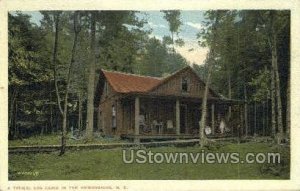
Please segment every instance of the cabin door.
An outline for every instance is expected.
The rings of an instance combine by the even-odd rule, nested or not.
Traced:
[[[184,133],[183,134],[186,132],[187,124],[187,105],[180,105],[180,133]]]

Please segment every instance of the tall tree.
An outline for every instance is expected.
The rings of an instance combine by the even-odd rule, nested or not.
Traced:
[[[288,108],[288,103],[286,98],[282,91],[288,88],[287,82],[289,63],[289,26],[288,11],[275,11],[274,24],[274,30],[276,34],[276,42],[271,40],[274,38],[272,31],[271,13],[268,9],[267,11],[238,11],[237,14],[232,11],[223,11],[222,16],[219,21],[219,25],[216,31],[218,39],[218,44],[215,49],[217,57],[216,64],[212,75],[211,86],[218,91],[226,95],[229,90],[226,92],[224,88],[224,82],[230,83],[232,97],[239,99],[246,99],[247,103],[256,102],[267,102],[271,98],[273,107],[271,115],[267,114],[257,118],[263,118],[268,123],[269,116],[273,117],[273,135],[277,132],[277,125],[281,126],[281,120],[284,127],[284,118],[289,119],[284,115],[277,117],[279,113],[284,113]],[[200,33],[202,38],[206,39],[214,35],[209,31],[214,15],[208,13],[205,32]],[[253,133],[252,124],[255,120],[250,117],[249,124],[249,129],[247,128],[245,133]],[[247,127],[247,120],[248,112],[247,104],[245,104],[244,113],[245,127]],[[272,57],[272,43],[277,45],[273,47],[273,60]],[[284,128],[278,128],[279,135]],[[275,64],[277,59],[277,70]],[[206,67],[199,67],[203,70]],[[275,51],[274,47],[278,49]],[[273,75],[273,82],[271,79]]]
[[[200,133],[199,138],[199,143],[202,148],[205,144],[206,144],[207,140],[204,129],[205,129],[206,125],[207,111],[207,101],[210,83],[213,66],[215,63],[216,56],[215,51],[217,40],[216,29],[219,23],[219,13],[217,10],[214,14],[214,12],[210,13],[215,15],[214,23],[213,21],[211,30],[212,36],[211,40],[210,38],[209,48],[210,48],[207,59],[208,65],[208,71],[204,93],[202,101],[202,110],[199,133]]]
[[[56,93],[59,110],[62,116],[63,122],[62,127],[61,146],[60,155],[63,155],[65,152],[66,143],[67,125],[68,104],[68,100],[70,89],[72,71],[75,60],[76,49],[77,45],[78,35],[80,31],[80,28],[78,23],[79,19],[79,15],[77,11],[75,11],[73,17],[74,37],[72,49],[71,56],[67,70],[66,88],[63,101],[63,108],[62,105],[62,101],[60,93],[58,84],[57,67],[57,58],[59,38],[59,30],[60,16],[61,12],[54,12],[55,34],[54,41],[52,58],[52,62],[54,70],[54,77]]]
[[[161,11],[164,13],[164,17],[167,21],[169,26],[169,30],[171,34],[171,36],[164,36],[163,40],[165,45],[171,45],[172,47],[171,52],[172,52],[174,56],[170,58],[172,58],[174,61],[175,59],[175,53],[176,53],[175,49],[175,45],[182,46],[184,45],[184,41],[180,38],[178,36],[180,28],[180,27],[182,24],[182,22],[180,18],[181,12],[178,10],[167,10],[165,11]],[[170,65],[167,65],[168,70],[172,70]],[[175,39],[175,34],[177,37],[176,41]]]
[[[281,139],[283,138],[283,128],[282,109],[281,93],[280,88],[281,90],[280,81],[278,68],[278,64],[277,45],[277,35],[278,31],[276,30],[274,22],[275,22],[276,16],[276,12],[272,11],[270,11],[270,35],[269,39],[272,58],[272,75],[274,75],[275,76],[271,79],[275,80],[275,95],[277,103],[277,114],[278,132],[279,130],[278,137],[278,143],[281,143]]]
[[[272,10],[261,12],[260,17],[263,28],[265,32],[269,43],[269,47],[271,52],[271,87],[272,109],[272,134],[276,139],[279,144],[283,138],[283,123],[282,104],[281,81],[279,72],[278,59],[279,61],[278,54],[278,34],[287,26],[288,22],[288,16],[287,12],[280,12]],[[278,133],[275,137],[276,129],[276,125],[277,123]],[[274,111],[276,106],[276,112]],[[277,116],[277,121],[275,120]]]
[[[96,22],[97,12],[92,10],[91,15],[91,23],[90,27],[91,35],[90,48],[90,52],[89,56],[90,58],[89,69],[88,84],[88,88],[87,107],[87,117],[86,136],[87,140],[89,140],[93,139],[94,118],[94,99],[95,79],[95,75],[96,55],[96,49],[95,51],[96,45]]]
[[[63,110],[61,104],[61,98],[59,93],[58,84],[57,67],[57,58],[58,50],[57,52],[59,39],[60,21],[60,12],[55,12],[54,15],[55,31],[54,40],[52,56],[52,64],[54,71],[54,78],[55,86],[57,101],[60,113],[63,115]]]
[[[60,155],[63,155],[65,152],[66,143],[67,125],[68,104],[68,98],[70,90],[71,78],[73,66],[74,65],[76,52],[78,40],[78,35],[80,31],[80,23],[78,23],[80,20],[80,16],[78,12],[76,10],[74,13],[73,24],[74,22],[74,37],[72,49],[70,62],[68,67],[67,76],[66,87],[64,99],[63,118],[62,135],[61,144],[61,148]]]
[[[64,94],[63,102],[60,93],[58,82],[58,77],[57,58],[59,38],[60,24],[60,16],[61,12],[54,12],[55,33],[53,49],[52,58],[52,62],[54,70],[54,77],[57,99],[59,110],[62,116],[63,122],[62,127],[61,146],[60,155],[63,155],[65,152],[66,143],[67,125],[68,103],[68,99],[70,90],[71,80],[72,71],[75,60],[75,57],[78,40],[78,35],[80,31],[80,27],[78,23],[80,19],[79,18],[79,13],[75,10],[73,17],[73,24],[74,36],[72,49],[71,53],[71,57],[69,63],[67,67],[66,88]],[[63,103],[63,107],[62,106]]]
[[[182,43],[182,39],[179,39],[175,40],[174,37],[175,34],[178,35],[180,27],[182,24],[181,20],[180,19],[180,14],[181,14],[179,10],[167,10],[162,12],[165,14],[164,17],[168,22],[169,26],[169,29],[171,33],[171,37],[170,42],[173,46],[173,52],[175,52],[175,48],[174,47],[175,43],[179,44]]]

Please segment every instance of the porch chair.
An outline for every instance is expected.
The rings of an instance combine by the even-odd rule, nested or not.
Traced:
[[[174,129],[173,121],[171,120],[167,120],[167,124],[166,122],[167,130],[166,128],[167,132],[168,133],[172,133]]]
[[[163,126],[162,122],[158,122],[157,120],[153,120],[152,125],[151,123],[151,128],[153,135],[155,133],[162,134],[162,130]]]

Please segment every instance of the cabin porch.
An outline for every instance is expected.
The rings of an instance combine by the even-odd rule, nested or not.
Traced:
[[[173,138],[184,139],[197,138],[199,135],[199,122],[201,119],[201,103],[203,99],[178,96],[167,96],[133,95],[121,99],[121,104],[123,109],[122,126],[126,128],[126,133],[122,134],[122,137],[133,139],[138,142],[141,139],[175,139]],[[221,118],[227,118],[230,112],[229,110],[233,111],[232,109],[234,104],[231,102],[218,99],[209,99],[208,101],[207,120],[207,126],[211,129],[211,133],[207,136],[219,136],[220,134],[218,129]],[[225,134],[221,135],[225,137]]]

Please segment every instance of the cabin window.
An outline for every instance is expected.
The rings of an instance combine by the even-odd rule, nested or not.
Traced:
[[[112,128],[116,128],[117,124],[116,123],[116,110],[115,105],[112,105]]]
[[[188,78],[187,77],[183,77],[182,79],[181,88],[182,92],[188,92],[188,84],[189,86],[188,82]]]

